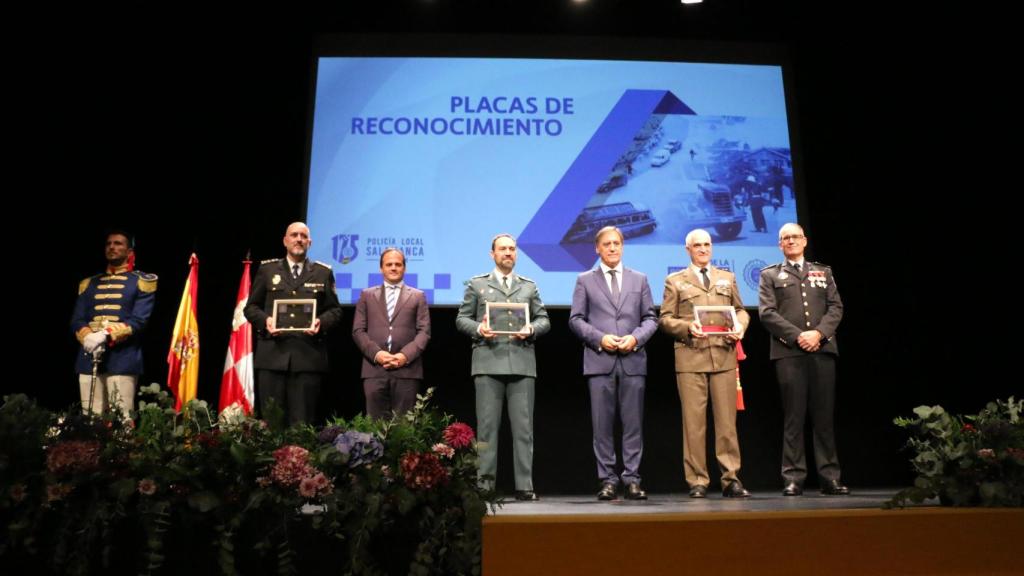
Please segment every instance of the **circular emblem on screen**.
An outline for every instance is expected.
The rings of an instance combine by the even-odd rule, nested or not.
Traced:
[[[750,288],[757,289],[759,285],[760,270],[768,264],[766,262],[760,259],[755,259],[748,262],[744,268],[743,273],[744,280]]]

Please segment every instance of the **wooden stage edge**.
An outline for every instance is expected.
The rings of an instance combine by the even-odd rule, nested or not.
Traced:
[[[1024,574],[1024,509],[913,507],[893,510],[857,509],[698,512],[643,514],[525,514],[488,516],[483,523],[483,575],[598,575],[761,574],[767,575],[824,574],[831,576],[849,574],[930,574]]]

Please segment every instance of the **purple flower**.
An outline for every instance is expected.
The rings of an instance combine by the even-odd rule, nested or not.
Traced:
[[[372,434],[349,430],[337,436],[333,444],[338,451],[349,456],[348,465],[352,467],[372,462],[381,457],[383,453],[383,444]]]
[[[343,433],[344,429],[339,426],[334,425],[324,428],[318,435],[318,440],[324,444],[329,444],[333,443],[339,435]]]

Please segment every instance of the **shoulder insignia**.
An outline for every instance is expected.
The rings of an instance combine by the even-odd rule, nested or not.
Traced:
[[[140,291],[147,293],[151,293],[156,291],[158,278],[156,274],[148,274],[138,271],[132,271],[138,278],[137,284]]]
[[[80,281],[78,290],[78,294],[81,295],[88,287],[93,277],[89,277]]]
[[[824,268],[830,270],[830,266],[828,265],[817,262],[812,261],[808,261],[809,263],[819,267]]]
[[[324,262],[318,260],[313,262],[315,263],[313,264],[319,265],[329,270],[332,270],[332,266]]]
[[[270,259],[263,260],[259,263],[262,265],[270,264],[281,260],[281,258],[274,258]]]
[[[533,280],[527,277],[519,275],[517,275],[518,278],[523,281],[536,284],[537,283]]]
[[[679,270],[670,274],[666,277],[666,279],[675,277],[681,275],[686,272],[686,268],[681,269],[683,270]]]
[[[764,272],[769,270],[770,269],[777,269],[781,268],[782,264],[783,263],[775,263],[777,264],[772,264],[761,268],[761,272]]]

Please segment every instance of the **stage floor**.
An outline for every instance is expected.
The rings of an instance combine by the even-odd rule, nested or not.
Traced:
[[[859,489],[851,488],[852,494],[848,496],[825,496],[816,491],[807,491],[800,497],[784,497],[780,492],[752,492],[752,497],[744,499],[723,498],[719,492],[709,492],[708,497],[703,499],[690,499],[686,493],[674,494],[650,494],[647,501],[631,501],[620,499],[612,501],[597,501],[596,495],[539,495],[542,500],[535,502],[522,502],[509,498],[505,499],[495,516],[536,515],[577,515],[664,514],[755,511],[760,512],[783,511],[881,509],[884,502],[892,498],[898,490],[894,489]],[[938,505],[937,501],[924,504]]]
[[[881,508],[898,490],[854,488],[851,496],[826,496],[810,491],[799,497],[783,497],[780,492],[757,491],[748,499],[725,499],[718,492],[705,499],[690,499],[687,494],[653,494],[648,501],[597,501],[595,495],[540,495],[540,502],[507,501],[483,522],[483,571],[486,576],[521,576],[525,574],[611,576],[631,574],[676,576],[681,573],[742,574],[790,576],[806,574],[907,575],[1022,574],[1017,553],[1024,538],[1024,509],[942,508],[936,501],[889,511]]]

